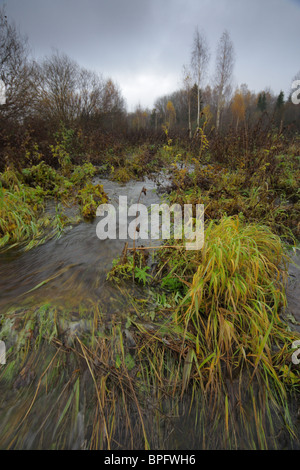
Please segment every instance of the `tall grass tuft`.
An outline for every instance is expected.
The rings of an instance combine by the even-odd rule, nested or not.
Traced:
[[[284,253],[280,239],[267,228],[254,224],[244,225],[238,217],[223,217],[219,223],[210,222],[205,232],[205,244],[200,256],[196,270],[189,284],[189,289],[175,315],[176,322],[183,323],[186,329],[190,328],[202,341],[203,353],[214,352],[219,360],[228,364],[231,359],[234,364],[240,363],[245,359],[255,367],[261,362],[272,368],[271,351],[272,344],[278,347],[284,339],[283,326],[279,316],[281,308],[285,306],[284,286],[286,257]]]
[[[36,215],[34,211],[26,201],[24,191],[20,188],[13,192],[0,186],[0,248],[8,243],[12,243],[21,242],[32,238],[38,234],[38,226],[36,222]]]
[[[9,421],[5,409],[0,412],[3,422],[0,440],[0,448],[30,448],[141,449],[268,449],[297,446],[297,430],[290,400],[300,387],[300,370],[291,363],[293,341],[300,336],[288,330],[279,315],[286,301],[284,290],[286,256],[279,238],[258,224],[246,225],[237,218],[223,217],[219,223],[211,221],[206,228],[204,249],[200,251],[167,250],[159,270],[169,281],[176,278],[176,290],[182,284],[180,304],[174,302],[174,292],[170,292],[164,305],[158,305],[154,315],[147,312],[151,299],[140,302],[130,297],[131,307],[108,318],[100,301],[91,300],[75,308],[49,304],[13,308],[0,317],[0,339],[7,343],[7,365],[1,369],[0,387],[12,409]],[[76,326],[70,319],[76,312]],[[129,289],[124,289],[124,295],[129,295]]]

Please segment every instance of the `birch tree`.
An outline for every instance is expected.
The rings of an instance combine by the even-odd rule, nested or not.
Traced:
[[[194,37],[193,47],[191,57],[191,66],[197,86],[197,125],[199,128],[200,120],[200,111],[201,113],[200,104],[200,90],[207,68],[209,61],[209,54],[208,45],[205,37],[203,33],[200,34],[197,27],[195,32]]]
[[[166,124],[168,128],[170,128],[174,126],[176,122],[176,112],[173,104],[172,101],[169,100],[166,107],[166,120],[167,118]]]
[[[217,49],[216,66],[215,77],[217,96],[217,109],[216,124],[216,128],[219,129],[221,112],[224,106],[226,95],[230,94],[231,88],[231,82],[234,65],[234,48],[229,34],[227,30],[225,30],[220,38],[219,43]]]
[[[238,130],[239,122],[244,120],[245,118],[245,105],[244,98],[242,92],[238,89],[237,89],[232,100],[231,106],[232,112],[236,119],[236,131]]]

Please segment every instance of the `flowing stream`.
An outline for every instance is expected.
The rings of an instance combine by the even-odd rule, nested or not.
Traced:
[[[128,299],[115,284],[106,280],[107,274],[112,267],[112,260],[121,255],[126,240],[100,240],[96,234],[96,228],[99,218],[96,217],[93,221],[80,223],[66,229],[60,238],[51,240],[26,252],[16,247],[0,254],[0,314],[6,314],[10,309],[32,307],[46,303],[68,309],[70,316],[64,324],[64,329],[70,337],[74,334],[90,334],[92,327],[92,320],[81,320],[80,305],[89,301],[96,302],[101,312],[108,322],[112,316],[120,317],[126,312]],[[9,429],[15,426],[18,437],[17,448],[39,448],[38,439],[40,423],[47,419],[47,409],[57,402],[62,386],[58,387],[52,398],[39,396],[34,408],[29,417],[30,428],[18,434],[18,425],[22,420],[26,406],[30,406],[30,401],[34,395],[26,389],[34,383],[36,389],[37,378],[43,374],[43,364],[49,364],[49,357],[53,356],[53,348],[44,346],[41,350],[31,357],[12,386],[0,380],[0,437],[9,433]],[[123,184],[95,177],[92,184],[102,184],[111,204],[118,208],[119,196],[127,196],[128,206],[139,201],[148,207],[155,203],[160,203],[161,199],[157,192],[157,188],[166,177],[162,176],[155,180],[133,181]],[[73,448],[84,448],[86,430],[81,421],[75,434],[68,437],[68,442],[62,447]],[[81,382],[84,397],[94,388],[88,369]],[[17,347],[17,334],[12,331],[6,348]],[[133,283],[129,288],[135,296],[142,295],[143,288]],[[42,448],[50,448],[53,444],[53,437],[49,431],[49,439],[44,437]],[[61,371],[61,375],[66,384],[73,368]],[[3,439],[1,445],[5,448],[10,445],[10,439]],[[50,204],[47,211],[55,211],[55,206]],[[81,411],[78,415],[79,420],[86,413]],[[136,246],[146,243],[138,240]],[[85,408],[89,405],[81,403],[81,408]],[[74,207],[68,210],[73,215]],[[132,247],[132,240],[127,241]],[[150,267],[152,257],[148,260]],[[147,194],[142,193],[144,187]]]
[[[111,301],[118,291],[110,284],[106,282],[106,276],[112,265],[112,260],[121,254],[125,241],[116,239],[99,240],[96,234],[96,228],[99,218],[96,217],[92,222],[83,222],[71,228],[67,228],[65,233],[58,239],[54,239],[27,252],[15,249],[10,250],[0,255],[0,306],[2,313],[8,305],[15,305],[18,301],[31,294],[33,289],[41,285],[35,292],[35,296],[48,298],[53,300],[66,299],[77,301],[87,298],[105,298],[103,305],[109,314],[114,310],[113,302],[107,302],[108,293],[111,293]],[[161,201],[156,191],[157,185],[153,180],[139,181],[134,181],[121,185],[112,181],[95,178],[93,182],[103,184],[105,191],[108,195],[110,204],[117,206],[119,195],[127,196],[128,206],[138,202],[139,196],[140,202],[148,206]],[[145,186],[147,192],[140,197],[141,192]],[[132,241],[128,240],[131,245]]]
[[[75,307],[82,301],[93,299],[100,302],[102,312],[108,319],[113,315],[117,315],[127,308],[126,299],[115,285],[105,280],[112,265],[112,260],[121,254],[125,240],[99,240],[96,234],[97,218],[91,222],[83,222],[68,228],[60,238],[51,240],[27,252],[19,249],[12,249],[0,255],[0,314],[4,314],[10,308],[27,303],[31,305],[43,302],[54,302],[58,304],[74,305],[74,314],[70,320],[70,324],[78,325],[79,318]],[[148,206],[162,201],[156,190],[165,177],[155,181],[148,179],[142,182],[132,181],[122,185],[105,179],[95,178],[93,182],[103,184],[104,190],[109,195],[109,203],[117,205],[119,195],[128,196],[128,206],[139,201]],[[25,388],[35,376],[27,374],[26,378],[10,390],[5,389],[5,385],[0,385],[0,435],[8,432],[9,426],[18,425],[24,414],[21,404],[23,399],[29,407],[31,398],[26,395]],[[32,415],[29,429],[23,431],[23,437],[15,447],[32,448],[39,447],[37,438],[41,425],[47,418],[46,409],[52,405],[51,398],[41,397],[36,410]],[[293,328],[300,331],[300,282],[299,269],[291,264],[288,292],[288,318]],[[172,428],[172,438],[165,444],[171,448],[193,448],[195,442],[190,429],[192,423],[189,419],[185,419]],[[84,417],[81,411],[77,417],[76,431],[62,446],[69,448],[84,448],[86,432],[83,425]],[[43,440],[43,448],[52,446],[52,434],[49,438]],[[294,257],[296,264],[300,265],[299,251]],[[132,285],[133,292],[138,294],[141,288]],[[147,190],[146,195],[141,193],[144,186]],[[53,403],[58,398],[54,394]],[[81,410],[83,410],[85,405],[81,404]]]

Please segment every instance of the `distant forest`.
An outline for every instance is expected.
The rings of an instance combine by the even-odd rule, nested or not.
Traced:
[[[147,109],[137,106],[134,112],[127,113],[126,103],[119,86],[112,78],[102,76],[82,67],[71,58],[59,51],[38,61],[31,59],[29,41],[19,31],[14,22],[7,18],[4,7],[0,11],[0,49],[1,79],[5,96],[0,107],[0,171],[10,161],[20,162],[27,151],[32,153],[37,142],[42,153],[46,154],[50,144],[55,141],[55,133],[60,129],[72,129],[76,134],[81,150],[95,154],[125,140],[137,143],[139,139],[148,139],[153,142],[164,137],[165,133],[183,139],[192,139],[204,123],[211,140],[216,136],[229,133],[243,135],[255,134],[256,130],[268,132],[275,129],[279,132],[293,135],[300,130],[300,106],[293,103],[290,95],[285,97],[283,91],[277,96],[267,89],[257,93],[250,91],[246,83],[232,90],[232,79],[235,61],[234,46],[227,30],[222,34],[216,53],[214,78],[208,83],[206,71],[211,57],[204,33],[194,32],[193,45],[187,65],[182,67],[181,87],[172,93],[157,98],[152,109]],[[300,71],[291,81],[300,77]]]

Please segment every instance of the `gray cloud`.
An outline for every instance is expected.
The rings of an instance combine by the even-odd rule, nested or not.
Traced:
[[[236,50],[235,84],[248,83],[250,89],[258,91],[268,86],[277,94],[281,89],[288,90],[292,78],[300,68],[298,60],[297,47],[300,42],[300,4],[298,0],[192,0],[8,0],[6,9],[9,17],[13,18],[23,32],[27,34],[35,56],[40,57],[51,53],[51,48],[56,48],[68,54],[82,65],[110,76],[118,82],[129,105],[129,109],[139,102],[143,105],[151,107],[155,98],[167,92],[171,92],[179,86],[182,64],[189,62],[193,35],[196,26],[205,31],[211,50],[210,76],[213,72],[216,44],[225,27],[230,33]]]

